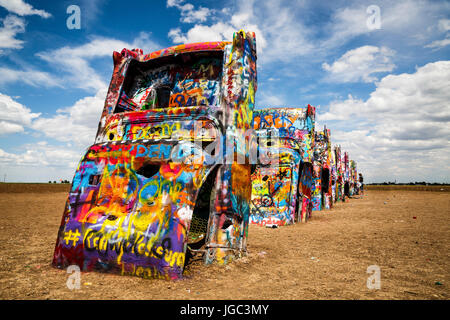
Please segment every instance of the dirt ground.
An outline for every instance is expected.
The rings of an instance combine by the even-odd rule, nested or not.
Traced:
[[[32,187],[28,193],[0,192],[0,299],[245,299],[450,299],[450,192],[390,191],[367,190],[364,198],[336,204],[332,210],[313,213],[313,218],[305,224],[299,224],[272,229],[250,226],[248,244],[249,256],[226,266],[205,266],[199,262],[194,262],[189,268],[189,277],[179,281],[149,280],[125,276],[95,273],[82,273],[80,290],[69,290],[66,284],[69,274],[50,266],[57,232],[67,193],[46,188],[46,192],[38,193]],[[366,283],[369,276],[366,269],[373,264],[379,266],[381,274],[381,289],[369,290]]]

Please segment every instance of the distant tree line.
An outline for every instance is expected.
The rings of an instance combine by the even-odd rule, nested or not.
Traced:
[[[60,180],[60,184],[61,183],[67,184],[65,183],[69,184],[71,182],[67,180]],[[59,182],[55,181],[48,181],[48,183],[54,183],[55,184]]]
[[[381,183],[369,183],[366,185],[431,185],[446,186],[450,185],[450,184],[446,183],[437,183],[419,182],[400,183],[394,182],[385,182]]]

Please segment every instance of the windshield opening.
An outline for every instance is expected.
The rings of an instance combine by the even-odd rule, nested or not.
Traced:
[[[144,111],[149,109],[179,107],[200,106],[219,106],[220,81],[222,76],[223,51],[206,51],[204,52],[186,53],[173,56],[164,57],[144,62],[132,60],[126,74],[120,98],[116,107],[114,113],[129,111]]]

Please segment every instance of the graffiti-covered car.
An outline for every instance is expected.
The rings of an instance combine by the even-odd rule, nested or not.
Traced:
[[[311,213],[312,164],[314,139],[315,108],[310,105],[306,108],[267,108],[254,111],[254,127],[259,151],[258,162],[252,176],[251,216],[250,223],[266,226],[279,226],[300,221],[305,222]]]
[[[331,172],[330,176],[331,182],[331,205],[332,205],[337,201],[338,183],[337,184],[338,177],[338,173],[336,155],[335,147],[331,147],[331,143],[330,146],[331,154],[330,152],[331,166]]]
[[[345,169],[344,166],[342,159],[343,160],[341,152],[341,147],[338,145],[336,145],[333,150],[335,161],[335,170],[336,174],[335,185],[335,195],[334,202],[336,202],[343,201],[344,189],[344,175],[343,173]]]
[[[125,50],[113,53],[114,69],[94,144],[89,148],[76,169],[58,234],[52,265],[61,268],[76,264],[84,271],[94,270],[142,277],[171,279],[182,277],[189,245],[203,251],[205,263],[226,263],[245,254],[251,191],[250,175],[251,169],[249,162],[239,163],[234,159],[248,157],[247,138],[242,132],[252,129],[252,113],[257,86],[256,63],[256,45],[254,32],[235,32],[232,42],[209,42],[179,45],[144,55],[141,49]]]
[[[356,161],[352,160],[350,160],[350,196],[353,196],[359,194],[358,181],[357,165]]]
[[[325,127],[322,131],[316,131],[315,134],[314,155],[313,168],[313,193],[312,198],[313,206],[313,210],[331,209],[332,205],[332,174],[331,165],[332,161],[331,152],[331,147],[330,130]]]
[[[350,177],[350,161],[349,157],[348,152],[344,152],[342,155],[341,159],[341,163],[343,179],[343,200],[345,200],[345,197],[350,197],[350,186],[351,182]]]

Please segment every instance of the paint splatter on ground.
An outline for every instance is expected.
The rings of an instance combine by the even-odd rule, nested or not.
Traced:
[[[67,193],[36,192],[36,188],[30,188],[28,193],[0,193],[0,299],[7,299],[450,299],[450,276],[448,267],[450,263],[450,192],[386,191],[368,190],[364,199],[352,199],[343,203],[337,203],[332,210],[313,213],[312,219],[305,224],[299,224],[273,229],[250,226],[248,242],[249,256],[224,267],[217,266],[205,267],[199,259],[186,269],[191,273],[188,279],[176,281],[152,280],[97,273],[82,273],[80,290],[69,290],[66,285],[69,274],[50,266],[57,232]],[[375,264],[381,267],[381,290],[372,291],[366,288],[367,267]]]

